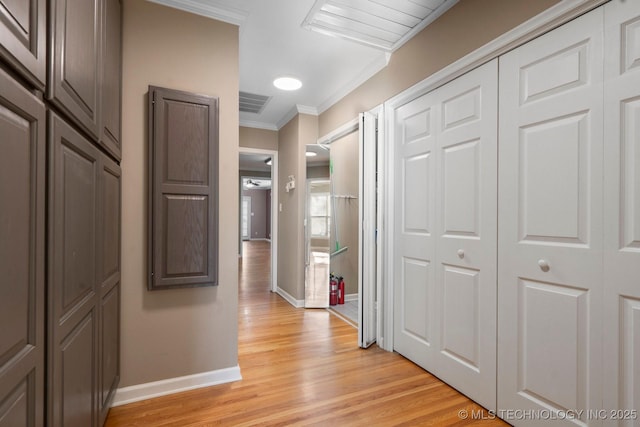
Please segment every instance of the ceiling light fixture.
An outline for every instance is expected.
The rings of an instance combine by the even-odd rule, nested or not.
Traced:
[[[312,157],[317,156],[317,153],[309,151],[308,151],[305,153],[306,157]]]
[[[267,158],[269,159],[265,160],[265,164],[268,165],[272,165],[272,160],[271,158]]]
[[[274,80],[273,83],[276,88],[287,91],[292,91],[300,89],[302,86],[302,82],[298,79],[291,77],[279,77]]]

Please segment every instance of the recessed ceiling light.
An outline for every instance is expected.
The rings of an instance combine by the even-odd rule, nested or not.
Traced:
[[[317,153],[308,151],[305,153],[306,157],[312,157],[317,156]]]
[[[281,77],[276,79],[275,79],[273,83],[276,88],[287,91],[292,91],[297,90],[302,87],[302,82],[298,79],[291,77]]]

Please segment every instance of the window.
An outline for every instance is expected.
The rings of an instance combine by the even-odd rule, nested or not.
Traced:
[[[310,196],[310,203],[309,207],[310,211],[310,223],[311,237],[318,238],[329,238],[330,216],[330,194],[326,192],[321,193],[312,193]]]

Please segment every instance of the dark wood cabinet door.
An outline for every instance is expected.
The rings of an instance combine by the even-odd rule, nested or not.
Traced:
[[[0,68],[0,290],[0,426],[42,426],[44,413],[45,323],[44,237],[45,229],[45,108],[42,102],[27,91]]]
[[[49,77],[47,96],[54,104],[86,131],[97,141],[99,137],[100,99],[101,55],[101,0],[50,0],[51,10],[49,28],[52,50],[50,54]]]
[[[48,364],[48,422],[50,426],[80,427],[95,426],[97,421],[98,343],[99,304],[100,290],[97,281],[97,262],[96,249],[99,245],[100,234],[98,230],[100,153],[98,149],[57,115],[49,112],[49,254],[48,301],[49,307]]]
[[[121,159],[121,0],[103,0],[103,52],[102,100],[102,131],[99,142],[117,159]]]
[[[98,281],[100,288],[100,360],[98,372],[99,378],[99,425],[103,424],[108,414],[120,377],[120,365],[119,361],[120,345],[120,264],[121,208],[121,172],[120,167],[103,154],[101,158],[99,183],[100,187],[99,234],[98,261]]]
[[[46,0],[0,0],[0,58],[9,64],[38,89],[44,90],[46,79]]]
[[[217,284],[217,237],[218,215],[217,211],[218,165],[218,103],[216,98],[150,86],[149,96],[150,126],[149,166],[150,200],[149,208],[150,264],[149,290],[153,290],[179,287],[210,286]]]

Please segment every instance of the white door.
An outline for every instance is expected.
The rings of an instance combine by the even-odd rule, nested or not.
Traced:
[[[496,301],[497,129],[497,59],[397,109],[395,113],[394,194],[395,199],[394,228],[394,349],[489,409],[496,408]]]
[[[242,240],[250,240],[251,236],[251,196],[242,196],[241,222],[241,230]]]
[[[524,45],[500,58],[499,175],[498,403],[499,409],[539,411],[562,418],[565,411],[577,411],[601,407],[602,299],[602,163],[603,147],[602,26],[603,14],[600,8]],[[586,411],[579,418],[540,422],[525,418],[506,420],[519,425],[572,425],[597,424],[597,420],[588,420]]]
[[[359,193],[360,199],[359,223],[361,227],[359,234],[359,258],[358,291],[359,295],[358,302],[358,343],[360,347],[367,348],[376,341],[376,325],[377,321],[376,312],[376,259],[377,255],[376,238],[376,202],[377,181],[376,177],[377,163],[376,155],[377,145],[377,118],[374,114],[367,112],[359,115],[359,141],[360,183]]]
[[[605,234],[604,249],[604,311],[606,315],[604,322],[605,331],[604,338],[604,409],[621,409],[622,421],[615,423],[621,426],[638,425],[640,406],[640,1],[615,1],[605,6],[605,92],[604,213]]]

